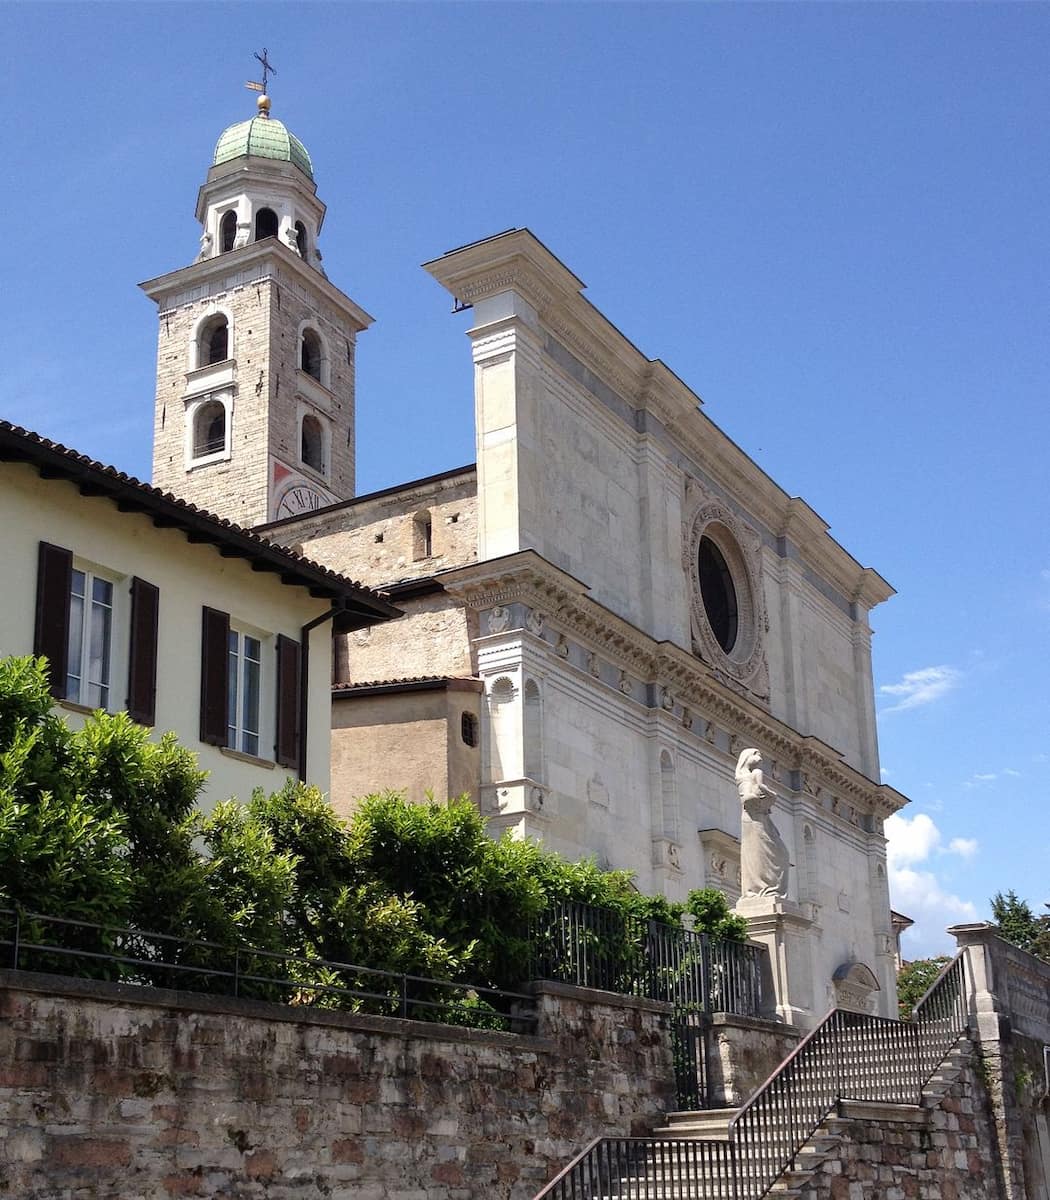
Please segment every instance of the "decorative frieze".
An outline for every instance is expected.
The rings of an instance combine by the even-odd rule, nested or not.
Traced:
[[[499,609],[510,627],[509,605],[517,604],[544,615],[543,631],[558,657],[581,666],[594,678],[602,678],[602,662],[611,664],[617,674],[604,678],[628,696],[639,682],[651,686],[653,702],[663,708],[664,697],[669,696],[688,716],[693,730],[710,745],[720,746],[719,730],[726,730],[725,752],[754,745],[777,764],[777,778],[791,788],[790,776],[797,771],[802,788],[833,817],[866,828],[898,810],[905,801],[893,788],[871,781],[847,765],[840,754],[817,739],[801,735],[773,717],[756,701],[729,689],[708,666],[677,645],[654,640],[588,597],[584,585],[528,550],[500,561],[472,564],[442,574],[446,592],[467,607],[492,616]]]

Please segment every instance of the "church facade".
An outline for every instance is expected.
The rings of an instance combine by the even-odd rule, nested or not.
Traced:
[[[325,278],[316,244],[323,216],[308,153],[266,109],[222,135],[197,206],[203,232],[198,261],[144,285],[161,314],[153,482],[388,594],[404,617],[337,637],[333,690],[332,801],[345,811],[363,791],[383,787],[472,793],[494,832],[537,838],[563,854],[634,871],[640,888],[681,900],[692,887],[718,886],[748,918],[752,935],[770,946],[780,1016],[806,1027],[835,1002],[889,1014],[895,1011],[894,941],[887,885],[883,823],[906,799],[879,782],[869,613],[893,591],[875,571],[857,564],[806,502],[785,493],[707,417],[699,397],[661,361],[648,358],[585,299],[581,281],[531,232],[519,229],[451,251],[425,267],[471,315],[476,463],[360,498],[353,495],[354,361],[357,337],[371,318]],[[758,750],[773,799],[769,818],[790,863],[784,881],[741,895],[741,803],[734,768],[746,749]]]

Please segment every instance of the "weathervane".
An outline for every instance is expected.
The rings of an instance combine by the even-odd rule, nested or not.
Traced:
[[[268,74],[276,75],[276,69],[268,62],[268,52],[265,46],[261,55],[255,52],[254,57],[261,63],[263,78],[261,84],[255,81],[249,81],[244,85],[251,90],[261,92],[264,96],[268,95]]]

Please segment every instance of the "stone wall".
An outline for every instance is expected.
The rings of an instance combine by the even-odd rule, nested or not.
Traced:
[[[999,1200],[1005,1195],[980,1055],[972,1055],[943,1094],[920,1109],[912,1106],[846,1103],[840,1116],[824,1127],[839,1139],[835,1150],[800,1191],[801,1200]]]
[[[710,1034],[707,1067],[712,1107],[738,1107],[751,1097],[796,1047],[801,1037],[801,1032],[792,1026],[769,1020],[762,1020],[721,1013],[714,1015]]]
[[[355,684],[418,677],[473,677],[476,673],[471,642],[477,631],[477,613],[459,605],[443,592],[406,599],[394,596],[393,601],[405,614],[402,618],[376,626],[337,636],[336,657],[337,682]]]
[[[674,1103],[667,1006],[552,984],[536,985],[537,1036],[512,1035],[0,971],[0,1194],[23,1200],[89,1197],[93,1200],[168,1200],[172,1197],[322,1197],[347,1200],[528,1200],[595,1135],[645,1134]]]
[[[465,468],[361,497],[348,504],[319,515],[308,514],[265,531],[269,537],[285,545],[297,545],[309,557],[369,586],[383,586],[398,581],[426,576],[477,560],[477,505],[475,468]],[[420,522],[430,521],[430,554],[420,538]]]
[[[1042,1050],[1050,1043],[1050,965],[999,938],[997,928],[984,922],[954,926],[950,930],[965,955],[971,1016],[977,1026],[1000,1156],[1005,1165],[1004,1194],[1008,1200],[1045,1200],[1050,1194],[1050,1126],[1046,1104],[1047,1082]]]

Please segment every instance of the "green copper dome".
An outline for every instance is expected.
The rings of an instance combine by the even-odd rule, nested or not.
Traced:
[[[223,132],[217,142],[212,165],[218,165],[246,155],[290,162],[300,168],[309,179],[313,180],[312,163],[308,152],[300,140],[287,130],[283,123],[273,118],[260,115],[229,127]]]

